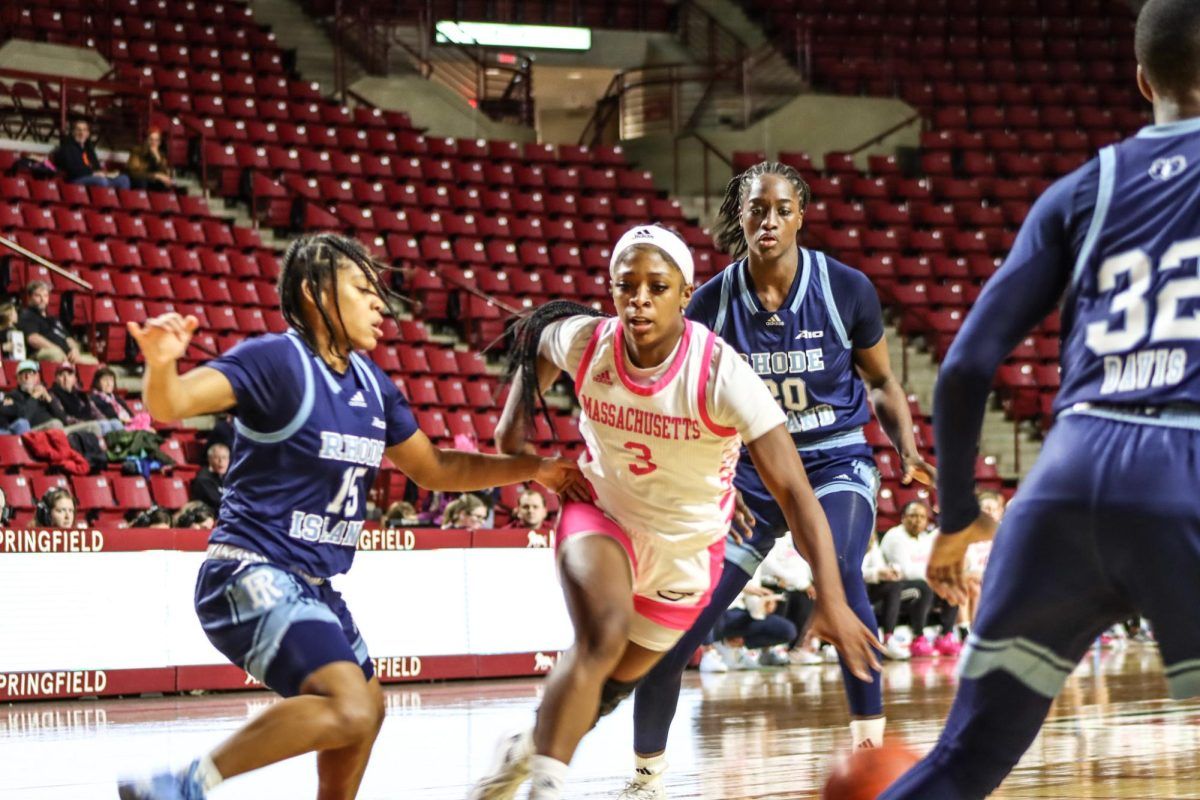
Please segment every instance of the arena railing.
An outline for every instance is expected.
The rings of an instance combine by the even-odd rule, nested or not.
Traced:
[[[110,80],[91,80],[67,76],[11,69],[0,69],[0,89],[8,100],[0,110],[5,118],[0,121],[7,132],[16,132],[12,138],[54,142],[66,133],[71,119],[79,117],[87,118],[105,146],[122,150],[145,139],[155,104],[151,88]]]

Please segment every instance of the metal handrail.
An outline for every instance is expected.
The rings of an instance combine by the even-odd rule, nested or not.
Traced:
[[[92,92],[102,92],[112,96],[136,96],[144,104],[144,113],[137,114],[136,138],[141,139],[149,129],[154,103],[153,91],[149,87],[113,80],[96,80],[23,70],[0,68],[0,81],[33,82],[41,86],[58,86],[58,131],[61,136],[66,130],[72,113],[70,108],[69,93],[73,90],[83,90],[88,93],[90,102]],[[42,105],[36,110],[39,117],[45,117],[54,110],[44,104],[46,96],[42,95]],[[8,108],[23,116],[26,109],[18,103]]]

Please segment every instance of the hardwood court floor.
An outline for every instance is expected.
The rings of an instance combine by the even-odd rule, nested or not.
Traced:
[[[995,798],[1200,798],[1200,703],[1168,703],[1157,652],[1150,646],[1135,645],[1087,659],[1072,678],[1035,744]],[[730,800],[737,798],[813,798],[832,753],[848,743],[838,668],[818,665],[709,676],[688,673],[669,750],[670,797]],[[164,763],[178,764],[207,749],[273,700],[264,693],[10,705],[0,709],[0,799],[74,800],[115,797],[114,778]],[[486,768],[495,739],[505,730],[530,720],[542,683],[536,679],[390,687],[388,715],[359,797],[367,799],[463,800],[470,781]],[[888,665],[884,679],[892,734],[901,734],[918,750],[928,749],[940,729],[954,689],[953,664],[937,659]],[[568,798],[615,798],[631,766],[631,704],[627,704],[583,741],[566,792]],[[212,800],[304,800],[315,796],[314,759],[308,756],[233,780],[212,793]]]

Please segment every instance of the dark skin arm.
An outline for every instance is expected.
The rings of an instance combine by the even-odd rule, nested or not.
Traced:
[[[854,674],[864,681],[871,681],[871,669],[880,670],[880,664],[873,649],[880,650],[881,646],[875,636],[853,613],[846,600],[828,521],[812,489],[794,442],[782,424],[746,445],[763,482],[779,505],[790,528],[797,550],[812,567],[817,596],[812,625],[815,634],[835,645]]]
[[[854,361],[856,369],[866,385],[876,414],[883,429],[900,456],[903,468],[902,483],[908,484],[914,479],[925,485],[933,486],[936,480],[936,469],[924,460],[917,449],[913,432],[913,425],[906,394],[891,369],[886,337],[882,337],[874,346],[854,350]]]

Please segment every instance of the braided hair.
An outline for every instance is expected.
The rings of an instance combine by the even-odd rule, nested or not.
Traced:
[[[764,161],[751,167],[742,173],[733,177],[728,184],[713,230],[713,239],[717,248],[734,258],[739,258],[746,253],[747,247],[741,221],[741,209],[753,180],[763,175],[777,175],[792,183],[797,195],[801,214],[806,210],[811,198],[811,189],[795,168],[778,162]]]
[[[308,286],[318,313],[330,337],[330,347],[338,356],[344,356],[334,334],[337,329],[322,297],[323,287],[335,287],[337,271],[343,261],[348,261],[363,272],[380,298],[387,300],[391,293],[380,280],[380,272],[391,268],[376,261],[360,242],[329,232],[300,237],[289,246],[283,258],[278,284],[282,316],[316,352],[317,346],[315,331],[302,310],[303,287]],[[342,322],[342,315],[337,293],[333,291],[334,315]]]
[[[540,402],[548,423],[550,422],[537,375],[537,364],[540,340],[544,330],[550,323],[567,317],[582,315],[594,317],[608,316],[592,307],[565,300],[554,300],[540,306],[527,315],[517,319],[512,328],[512,342],[506,361],[503,382],[512,383],[518,370],[523,373],[521,406],[526,419],[531,424]]]

